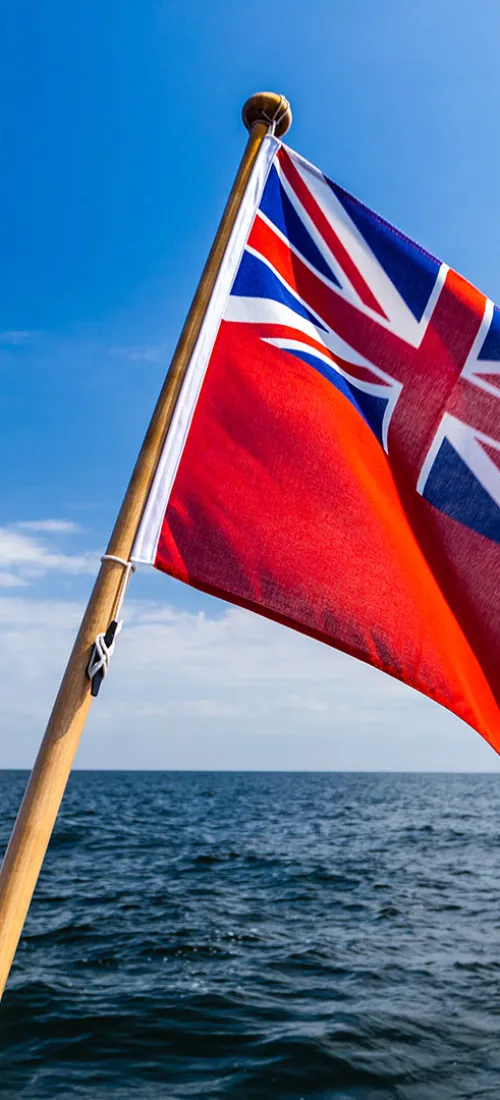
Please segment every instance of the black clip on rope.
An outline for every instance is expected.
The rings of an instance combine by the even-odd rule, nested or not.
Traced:
[[[91,653],[86,672],[91,682],[91,694],[94,698],[98,696],[102,683],[108,672],[111,657],[114,651],[116,638],[122,627],[122,621],[118,620],[131,573],[135,570],[135,566],[130,562],[113,555],[104,555],[100,561],[110,560],[122,565],[125,569],[116,610],[116,616],[109,625],[106,632],[97,634]]]

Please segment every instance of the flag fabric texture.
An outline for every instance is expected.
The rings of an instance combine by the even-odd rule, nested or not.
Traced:
[[[289,625],[369,663],[425,693],[460,716],[500,751],[500,310],[467,281],[388,224],[294,152],[269,135],[259,154],[187,375],[134,549],[133,560],[147,562],[191,585]]]

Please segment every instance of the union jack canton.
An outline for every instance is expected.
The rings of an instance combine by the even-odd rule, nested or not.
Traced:
[[[500,309],[447,266],[396,230],[299,156],[282,146],[272,166],[224,316],[227,321],[252,323],[263,340],[297,356],[322,373],[358,409],[393,463],[396,478],[412,487],[438,510],[490,539],[500,542]]]

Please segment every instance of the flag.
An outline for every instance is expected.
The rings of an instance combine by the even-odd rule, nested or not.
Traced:
[[[500,311],[466,280],[386,222],[271,135],[265,139],[242,204],[189,368],[134,548],[133,560],[149,563],[195,587],[275,619],[365,661],[416,688],[456,713],[500,750]]]

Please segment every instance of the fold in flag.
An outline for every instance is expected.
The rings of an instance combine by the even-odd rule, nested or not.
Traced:
[[[358,657],[425,693],[460,716],[500,750],[500,312],[489,299],[274,138],[266,138],[256,163],[189,368],[134,549],[134,561],[147,562],[195,587],[268,616]]]

